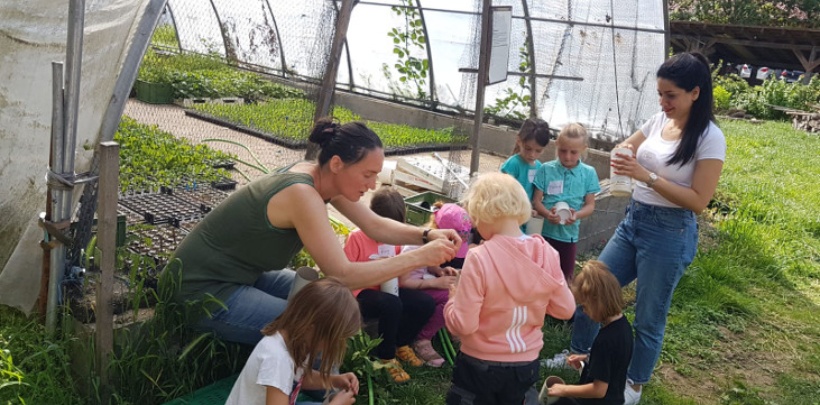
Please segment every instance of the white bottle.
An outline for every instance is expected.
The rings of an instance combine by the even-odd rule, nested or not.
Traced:
[[[610,166],[610,194],[617,197],[629,197],[632,192],[632,182],[631,177],[624,175],[618,175],[614,173],[614,168]],[[615,155],[617,154],[632,156],[632,150],[627,148],[616,148],[611,151],[611,159],[619,158]]]

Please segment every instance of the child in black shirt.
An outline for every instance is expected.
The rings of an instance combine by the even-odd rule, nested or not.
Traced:
[[[623,404],[627,370],[632,356],[633,344],[633,334],[631,325],[621,312],[625,304],[622,297],[620,285],[604,263],[597,261],[588,261],[575,279],[572,288],[576,301],[590,318],[603,324],[594,342],[589,355],[573,354],[568,357],[567,361],[569,365],[577,369],[583,368],[578,385],[554,384],[548,391],[549,396],[562,397],[554,404]]]

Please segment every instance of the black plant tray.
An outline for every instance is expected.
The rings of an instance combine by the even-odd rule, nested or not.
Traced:
[[[211,161],[210,164],[213,168],[222,168],[228,170],[233,170],[236,164],[237,163],[232,160],[226,159],[221,159],[223,160],[219,160]]]
[[[151,224],[160,224],[189,219],[199,218],[204,214],[201,207],[168,194],[158,193],[151,193],[149,194],[136,194],[120,199],[120,204],[137,213],[143,216],[145,222]]]
[[[221,179],[210,183],[212,187],[218,190],[234,190],[238,183],[237,181],[224,177]]]
[[[200,207],[200,210],[204,213],[210,212],[214,208],[227,198],[229,194],[219,189],[213,187],[209,184],[201,184],[196,187],[184,186],[179,186],[175,188],[165,187],[160,188],[162,193],[172,195],[189,203]]]

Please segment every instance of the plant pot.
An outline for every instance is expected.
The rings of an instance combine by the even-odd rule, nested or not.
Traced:
[[[173,100],[173,88],[170,84],[164,83],[155,83],[138,80],[134,83],[134,88],[136,92],[136,98],[141,101],[153,104],[170,104]]]

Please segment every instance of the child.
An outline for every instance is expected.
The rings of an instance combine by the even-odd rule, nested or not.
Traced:
[[[627,373],[633,350],[633,332],[630,324],[621,312],[625,304],[621,292],[620,284],[604,263],[595,260],[587,262],[573,283],[572,290],[576,300],[586,314],[593,320],[603,324],[594,341],[589,355],[575,354],[568,356],[567,363],[577,369],[583,368],[578,385],[555,384],[547,391],[550,396],[563,397],[555,404],[624,404],[624,390],[627,380]],[[583,398],[587,400],[578,401],[574,398]]]
[[[502,164],[500,168],[501,172],[513,176],[524,188],[527,192],[528,198],[531,202],[533,195],[533,180],[537,170],[541,166],[541,162],[537,159],[548,144],[550,135],[549,126],[546,121],[536,118],[527,118],[518,133],[513,155]]]
[[[328,402],[332,405],[353,404],[359,387],[358,378],[352,373],[330,376],[331,369],[342,362],[346,349],[346,340],[358,332],[361,325],[357,302],[347,287],[333,277],[327,277],[311,283],[298,292],[282,314],[260,331],[265,335],[255,347],[232,389],[226,404],[257,404],[294,405],[301,388],[308,389],[328,389],[332,387],[342,390]],[[304,366],[312,364],[321,352],[321,365],[318,371]]]
[[[524,235],[519,226],[531,217],[531,206],[521,185],[512,177],[499,173],[489,173],[479,176],[467,193],[466,208],[474,225],[485,240],[483,244],[469,250],[457,286],[452,287],[444,312],[447,328],[462,339],[446,401],[449,405],[468,403],[471,399],[481,399],[481,404],[521,404],[525,394],[539,378],[539,352],[543,345],[542,329],[545,313],[560,319],[570,319],[575,309],[575,302],[560,270],[558,254],[540,235]]]
[[[587,149],[588,139],[587,131],[582,125],[573,123],[563,128],[555,142],[557,159],[543,164],[538,170],[533,183],[535,187],[532,200],[533,206],[537,213],[545,218],[542,234],[549,244],[558,251],[561,262],[561,268],[568,283],[573,279],[576,257],[576,244],[578,240],[580,219],[590,216],[594,210],[596,193],[600,191],[599,181],[594,168],[581,162],[580,158]],[[569,205],[571,216],[564,222],[556,212],[554,207],[557,202],[564,202]]]
[[[425,363],[418,358],[410,345],[432,315],[436,305],[432,297],[419,290],[400,288],[398,296],[380,290],[378,285],[354,292],[360,305],[361,314],[365,319],[378,318],[378,331],[383,340],[376,349],[376,356],[384,363],[392,365],[386,369],[394,381],[400,383],[410,380],[410,376],[402,367],[396,358],[415,367],[420,367]],[[379,244],[360,230],[355,230],[349,235],[344,248],[345,253],[351,262],[360,262],[395,256],[400,251],[400,247],[386,244]],[[405,221],[405,203],[400,193],[388,187],[382,187],[374,193],[370,205],[371,210],[381,216],[401,222]]]
[[[436,308],[430,319],[417,336],[414,346],[416,353],[432,367],[439,367],[444,363],[444,359],[433,348],[431,340],[438,330],[445,326],[443,310],[449,296],[449,287],[456,281],[457,269],[461,268],[468,249],[468,237],[472,226],[467,212],[457,204],[438,202],[434,204],[438,209],[433,215],[427,227],[437,229],[452,229],[457,231],[464,242],[453,260],[442,265],[416,269],[400,278],[400,285],[405,288],[421,290],[432,297],[436,303]],[[416,246],[404,246],[402,253],[419,248]]]

